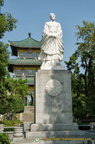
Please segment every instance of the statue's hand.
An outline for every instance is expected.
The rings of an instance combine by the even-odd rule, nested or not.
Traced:
[[[51,33],[50,36],[53,37],[57,37],[57,33]]]

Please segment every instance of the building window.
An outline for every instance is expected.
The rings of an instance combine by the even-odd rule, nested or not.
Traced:
[[[39,55],[39,53],[35,52],[31,53],[33,52],[21,52],[23,53],[19,53],[19,57],[22,58],[37,58]]]
[[[35,70],[25,70],[24,72],[25,76],[34,76],[35,74]]]
[[[15,73],[16,76],[22,76],[22,70],[16,70]]]
[[[19,57],[22,58],[24,58],[24,53],[19,53]]]
[[[39,53],[35,52],[33,53],[32,54],[32,58],[37,58],[39,55]]]

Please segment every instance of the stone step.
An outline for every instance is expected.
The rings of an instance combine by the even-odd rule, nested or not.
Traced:
[[[57,140],[54,141],[50,140],[44,140],[46,141],[41,140],[37,141],[32,139],[26,139],[26,141],[25,139],[26,143],[19,143],[22,144],[86,144],[89,142],[87,140],[59,140],[61,141]],[[91,143],[91,144],[92,144],[93,143]],[[90,143],[89,143],[89,144],[90,144]]]
[[[29,121],[33,122],[34,120],[34,106],[25,106],[24,108],[24,112],[22,114],[22,121],[24,122],[25,121]]]
[[[24,109],[24,113],[25,113],[29,112],[27,113],[31,112],[30,113],[33,112],[34,112],[34,106],[25,106]]]
[[[22,121],[34,121],[34,113],[28,114],[30,113],[23,113],[22,117]]]
[[[30,129],[32,132],[35,131],[33,132],[38,131],[61,131],[70,130],[68,131],[72,130],[70,131],[74,130],[72,131],[77,130],[78,130],[78,125],[76,123],[70,124],[65,124],[59,123],[61,124],[57,124],[53,123],[55,124],[32,124],[30,128],[32,129]]]
[[[41,138],[55,138],[53,137],[58,138],[82,138],[80,139],[84,138],[89,139],[94,137],[95,135],[95,133],[92,133],[78,130],[76,131],[42,131],[30,132],[26,132],[26,138],[31,139],[32,138],[33,139],[34,137],[34,140],[36,136],[40,137]]]
[[[42,140],[36,141],[36,138],[35,140],[33,139],[26,139],[28,138],[21,140],[20,141],[18,137],[18,139],[14,141],[11,141],[11,144],[18,144],[16,143],[21,144],[88,144],[88,142],[87,140],[60,140],[62,141],[54,140],[56,141],[48,140],[44,141]],[[92,142],[90,143],[89,144],[95,144]]]

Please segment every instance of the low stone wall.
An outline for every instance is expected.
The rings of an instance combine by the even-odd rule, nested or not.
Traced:
[[[0,133],[4,132],[4,124],[0,124]]]
[[[10,140],[14,139],[15,136],[15,138],[24,137],[24,132],[23,127],[14,127],[15,126],[4,127],[4,125],[2,124],[0,124],[0,133],[5,133],[9,135]],[[8,129],[12,129],[13,128],[13,131],[6,131],[6,132],[3,130]]]

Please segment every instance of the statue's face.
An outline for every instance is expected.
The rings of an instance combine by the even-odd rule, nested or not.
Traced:
[[[55,14],[51,13],[50,16],[50,18],[53,22],[55,19]]]

